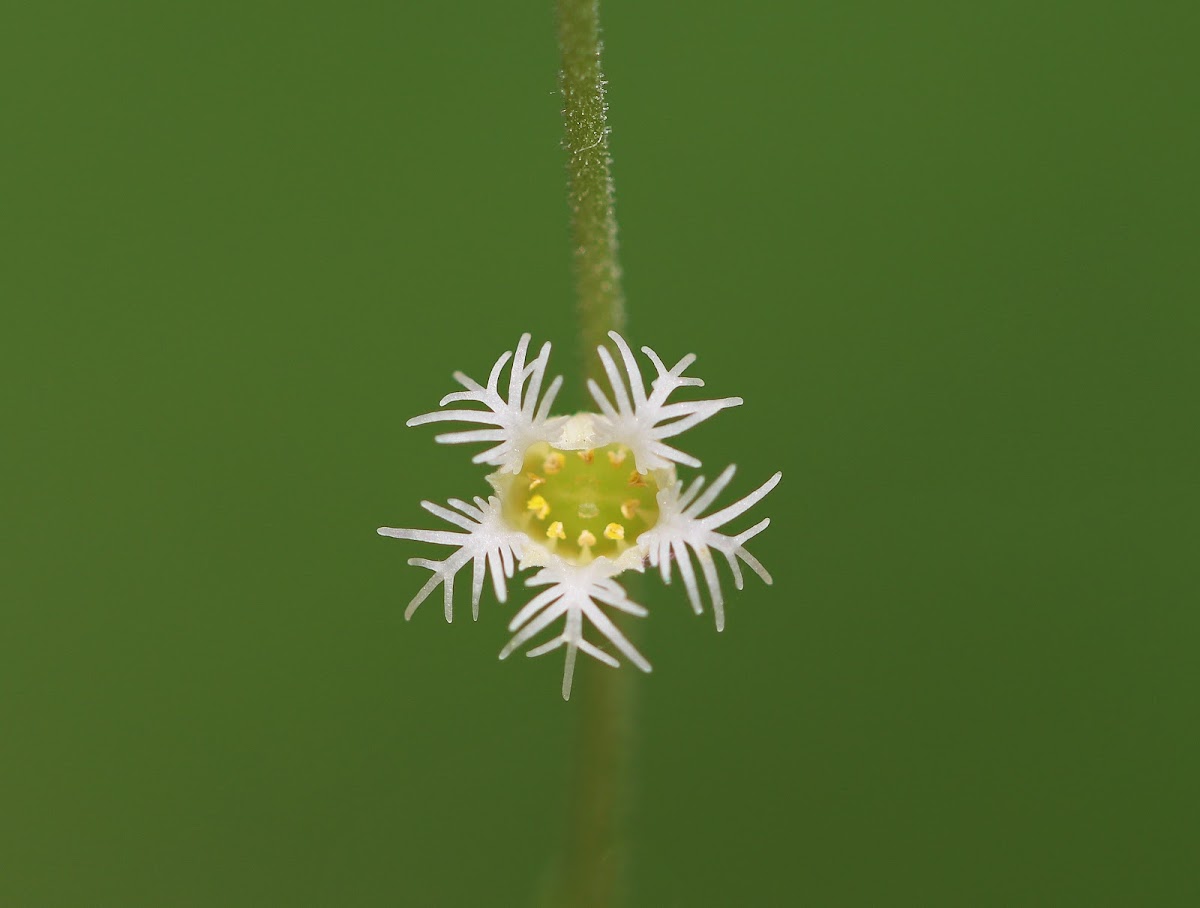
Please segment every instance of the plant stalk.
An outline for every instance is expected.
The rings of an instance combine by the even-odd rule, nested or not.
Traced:
[[[599,0],[557,0],[558,34],[561,55],[560,86],[564,101],[564,147],[567,153],[568,190],[583,360],[589,378],[599,376],[596,347],[607,342],[607,331],[625,329],[625,306],[621,283],[608,128],[606,118],[605,84],[600,64]]]
[[[608,342],[608,331],[625,331],[626,315],[619,262],[604,82],[600,64],[599,0],[556,0],[561,61],[560,85],[564,101],[564,147],[568,156],[567,170],[582,360],[586,377],[602,380],[597,346]],[[571,908],[614,908],[624,903],[627,860],[626,816],[631,804],[634,686],[630,668],[614,669],[587,661],[576,672],[579,705],[567,827],[559,873],[555,905]]]

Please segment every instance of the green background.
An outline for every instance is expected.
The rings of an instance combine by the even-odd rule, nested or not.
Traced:
[[[735,461],[739,495],[782,468],[783,484],[753,513],[774,521],[752,547],[776,578],[731,595],[726,633],[690,613],[681,587],[646,583],[642,645],[656,670],[639,678],[633,905],[1200,905],[1200,787],[1196,469],[1198,13],[1187,3],[611,3],[603,10],[631,339],[673,359],[692,351],[711,392],[747,400],[687,437],[710,474]],[[405,625],[402,608],[426,575],[404,561],[433,549],[376,537],[376,525],[432,525],[416,502],[483,492],[483,470],[403,421],[434,406],[458,368],[478,376],[526,330],[554,342],[569,406],[583,406],[573,328],[552,9],[548,3],[6,3],[0,13],[0,264],[4,480],[0,588],[0,906],[526,906],[560,840],[577,706],[559,699],[560,659],[496,661],[510,608],[485,598],[482,621],[445,624],[435,601]]]

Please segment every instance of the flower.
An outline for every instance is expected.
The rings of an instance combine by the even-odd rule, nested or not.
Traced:
[[[700,467],[699,459],[665,442],[726,408],[742,404],[741,397],[667,402],[676,389],[703,386],[703,380],[683,375],[696,358],[690,353],[669,369],[651,348],[641,348],[657,372],[647,393],[639,363],[623,337],[611,331],[625,375],[607,348],[597,349],[610,385],[611,399],[594,380],[587,384],[600,412],[553,417],[549,415],[563,378],[557,376],[542,395],[551,344],[544,344],[533,362],[527,362],[530,334],[496,361],[484,386],[459,371],[453,376],[466,390],[447,394],[439,404],[476,403],[484,408],[441,409],[409,419],[408,426],[455,421],[489,427],[438,434],[435,440],[446,445],[483,442],[492,445],[471,459],[498,468],[487,478],[495,494],[469,502],[450,498],[448,508],[423,500],[421,506],[459,531],[380,527],[378,534],[453,548],[443,561],[415,557],[408,562],[433,572],[405,610],[407,620],[438,586],[443,586],[445,620],[452,621],[454,578],[469,561],[472,565],[472,613],[475,620],[488,573],[497,599],[504,604],[514,572],[535,569],[525,586],[541,588],[513,617],[507,629],[514,634],[499,654],[503,659],[561,620],[561,632],[526,652],[530,657],[565,648],[562,697],[569,699],[577,653],[581,652],[613,667],[620,665],[616,655],[594,642],[595,636],[646,673],[652,668],[610,617],[614,611],[645,618],[648,610],[631,600],[615,578],[625,571],[657,567],[664,582],[670,584],[674,560],[695,613],[703,613],[703,602],[692,559],[698,562],[719,632],[725,627],[724,600],[712,551],[720,552],[729,564],[737,590],[743,588],[741,561],[769,585],[773,578],[744,545],[769,526],[768,518],[733,536],[718,531],[765,497],[780,482],[779,472],[742,499],[704,516],[733,478],[736,467],[728,466],[706,491],[702,475],[685,485],[676,474],[677,467]],[[506,397],[500,394],[500,377],[510,360]]]

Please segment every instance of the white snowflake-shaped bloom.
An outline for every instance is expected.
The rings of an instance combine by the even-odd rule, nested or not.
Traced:
[[[648,673],[651,667],[613,619],[617,612],[644,618],[647,609],[631,600],[616,579],[624,571],[657,567],[665,583],[671,580],[671,562],[675,560],[694,611],[703,611],[692,555],[700,565],[719,631],[725,626],[724,601],[712,552],[719,551],[729,563],[737,589],[742,589],[741,562],[770,584],[771,576],[744,545],[768,526],[766,519],[733,536],[719,531],[765,497],[780,482],[779,472],[743,499],[704,516],[731,480],[735,468],[730,465],[706,491],[702,476],[685,485],[676,474],[677,466],[700,466],[696,458],[664,442],[725,408],[742,404],[741,398],[667,401],[677,389],[701,386],[703,381],[682,375],[696,357],[686,355],[670,370],[649,347],[641,348],[658,372],[648,394],[637,362],[625,339],[611,332],[625,370],[624,377],[607,349],[597,349],[615,399],[615,406],[593,381],[588,385],[601,412],[552,417],[549,413],[562,380],[556,377],[539,402],[551,345],[546,343],[531,364],[525,361],[531,336],[523,334],[514,355],[506,352],[492,368],[486,388],[459,372],[454,376],[467,390],[447,395],[440,403],[477,402],[487,408],[438,410],[409,420],[409,425],[456,420],[491,427],[437,435],[440,443],[489,442],[492,446],[472,459],[499,468],[487,478],[494,494],[470,503],[450,498],[450,509],[425,501],[421,506],[462,531],[380,528],[381,535],[455,548],[443,561],[414,557],[409,563],[434,572],[404,612],[408,619],[439,585],[443,587],[445,618],[453,620],[454,576],[472,562],[472,612],[476,621],[486,576],[489,572],[498,602],[507,602],[508,582],[517,571],[536,570],[525,586],[541,589],[512,617],[508,629],[513,635],[500,654],[501,660],[548,630],[552,636],[531,646],[529,657],[564,648],[563,697],[569,698],[578,652],[616,668],[618,654]],[[500,395],[500,376],[510,359],[507,398]]]

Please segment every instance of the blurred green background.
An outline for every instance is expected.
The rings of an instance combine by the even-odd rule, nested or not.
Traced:
[[[603,10],[631,339],[673,358],[695,351],[710,391],[747,401],[688,436],[710,474],[735,461],[739,495],[782,468],[784,483],[756,513],[774,518],[753,549],[776,577],[732,596],[724,635],[689,610],[681,588],[646,584],[642,644],[656,671],[637,679],[639,739],[631,880],[635,905],[1200,905],[1196,451],[1198,73],[1195,5],[1069,2],[744,4],[612,1]],[[552,10],[549,4],[9,2],[0,11],[0,236],[5,495],[0,598],[0,906],[526,906],[560,841],[577,705],[559,699],[560,659],[496,661],[510,608],[485,598],[482,621],[445,624],[435,601],[405,625],[401,611],[426,574],[404,562],[431,549],[376,537],[377,525],[430,525],[417,501],[481,493],[484,471],[403,420],[436,404],[457,368],[478,376],[526,329],[554,342],[569,406],[584,405],[574,339]]]

